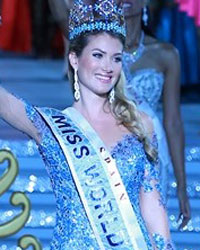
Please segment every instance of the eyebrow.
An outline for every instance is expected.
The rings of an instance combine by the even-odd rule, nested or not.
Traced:
[[[99,51],[104,54],[106,54],[106,52],[98,48],[96,48],[91,51]],[[115,53],[114,56],[120,55],[121,57],[122,53]]]

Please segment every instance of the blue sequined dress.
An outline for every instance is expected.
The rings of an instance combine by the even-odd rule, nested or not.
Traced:
[[[152,68],[141,69],[134,71],[130,71],[130,62],[125,56],[123,62],[124,72],[127,80],[126,85],[126,89],[127,95],[130,100],[134,100],[137,104],[139,109],[149,115],[152,119],[154,125],[154,129],[157,137],[158,143],[158,150],[160,162],[160,172],[163,194],[167,199],[168,175],[168,171],[172,166],[171,159],[169,153],[165,132],[157,114],[159,101],[161,97],[162,92],[165,79],[164,78],[164,74]]]
[[[38,146],[39,151],[45,163],[46,169],[50,178],[52,187],[56,201],[56,224],[53,233],[51,245],[51,250],[65,250],[69,249],[76,250],[98,250],[99,248],[84,209],[70,171],[69,166],[59,144],[51,131],[34,107],[25,103],[27,116],[33,123],[41,135],[41,142]],[[114,147],[112,149],[111,153],[113,158],[115,158],[121,176],[128,193],[131,203],[138,219],[139,224],[143,233],[149,250],[153,249],[150,239],[150,234],[159,250],[174,249],[168,239],[164,239],[159,232],[148,233],[145,223],[140,213],[139,194],[142,187],[146,193],[151,193],[155,189],[160,190],[158,182],[158,171],[154,164],[150,163],[147,158],[142,145],[133,135],[127,135]],[[160,208],[165,209],[160,199]],[[156,181],[156,185],[151,184],[152,179]],[[145,171],[147,171],[149,175],[144,175]]]

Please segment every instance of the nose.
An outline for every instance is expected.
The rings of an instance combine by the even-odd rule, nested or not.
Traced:
[[[102,63],[102,67],[103,71],[105,71],[107,73],[112,73],[113,71],[113,69],[112,60],[111,60],[108,58],[106,58]]]

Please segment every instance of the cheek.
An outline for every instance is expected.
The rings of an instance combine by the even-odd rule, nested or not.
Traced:
[[[122,66],[120,66],[118,65],[115,69],[114,79],[113,80],[113,84],[115,85],[120,77],[122,70]]]
[[[80,61],[79,64],[80,73],[83,74],[87,74],[85,75],[91,74],[92,74],[92,73],[95,69],[97,66],[95,62],[90,57],[86,57]]]
[[[115,68],[116,76],[120,75],[122,68],[122,64],[119,64],[118,66],[117,64]]]

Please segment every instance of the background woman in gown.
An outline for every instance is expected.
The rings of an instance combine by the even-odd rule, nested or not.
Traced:
[[[184,216],[180,227],[184,227],[190,219],[190,211],[186,188],[186,182],[184,160],[184,135],[180,112],[180,107],[179,103],[180,99],[180,65],[178,51],[170,44],[162,43],[143,31],[148,24],[148,18],[146,6],[147,2],[144,0],[123,0],[124,6],[124,13],[126,22],[127,36],[123,58],[123,68],[127,79],[126,90],[129,98],[136,101],[140,109],[151,116],[153,120],[156,134],[158,139],[158,151],[161,164],[161,180],[164,194],[167,195],[167,170],[170,166],[172,162],[177,183],[177,191],[180,209],[180,215]],[[162,94],[163,104],[163,117],[164,131],[158,119],[156,112],[159,100]],[[166,132],[167,141],[165,137]],[[168,152],[169,145],[169,154]]]
[[[0,26],[2,23],[2,16],[1,18],[2,12],[2,0],[0,0]]]
[[[103,148],[96,148],[96,153],[85,153],[86,147],[94,151],[94,146],[90,146],[92,140],[99,141],[104,147],[104,152],[111,153],[116,162],[119,171],[130,200],[132,209],[135,213],[141,234],[144,239],[146,247],[136,249],[170,249],[174,249],[171,242],[165,207],[161,203],[159,191],[158,177],[156,167],[156,153],[149,140],[153,132],[152,122],[149,117],[137,111],[136,106],[125,98],[123,91],[123,78],[121,74],[122,63],[123,37],[122,17],[117,17],[121,11],[112,7],[113,0],[108,7],[107,1],[95,1],[97,5],[93,10],[98,18],[94,20],[91,11],[91,7],[86,6],[79,0],[71,17],[70,49],[69,47],[70,76],[73,76],[74,95],[75,99],[73,106],[62,111],[49,108],[36,108],[15,97],[0,87],[0,117],[18,129],[32,137],[37,143],[50,177],[57,204],[57,216],[51,249],[100,249],[97,243],[96,232],[92,229],[97,220],[90,224],[91,220],[84,209],[84,203],[81,202],[82,194],[78,192],[76,178],[72,179],[71,169],[74,159],[80,162],[80,170],[84,167],[88,167],[91,163],[87,157],[91,160],[101,158],[92,167],[102,165],[103,158],[100,154]],[[112,200],[111,207],[104,203],[94,209],[103,211],[96,220],[103,218],[101,233],[119,229],[108,224],[116,223],[116,218],[108,222],[116,208]],[[73,149],[74,156],[70,158],[66,157],[65,149],[63,145],[64,140],[69,140],[72,150],[75,145],[86,144],[77,153],[77,148]],[[103,195],[101,191],[94,190],[91,194],[92,200],[99,201]],[[90,187],[94,185],[93,180],[96,176],[88,171],[88,178],[85,186]],[[57,136],[58,128],[63,130],[63,144]],[[89,25],[91,31],[79,29],[82,24]],[[77,21],[77,7],[83,16]],[[48,119],[58,119],[53,126]],[[135,230],[135,225],[128,223],[127,227],[132,227],[131,231]],[[117,19],[118,24],[110,25],[111,21]],[[89,140],[91,134],[96,135]],[[137,238],[139,233],[132,235]],[[104,182],[101,188],[106,187]],[[89,21],[87,10],[90,14]],[[77,29],[81,34],[76,34]],[[63,122],[66,117],[67,123]],[[108,217],[104,220],[107,212]],[[101,181],[95,184],[102,184]],[[121,246],[115,249],[122,249]],[[112,247],[104,249],[114,249]],[[75,130],[78,134],[74,135]],[[154,216],[156,213],[156,221]]]
[[[3,23],[0,28],[0,49],[7,51],[21,52],[26,53],[30,53],[32,48],[32,36],[31,23],[30,4],[28,0],[11,0],[9,1],[5,0],[1,0],[2,17]]]
[[[199,26],[200,26],[200,0],[176,0],[174,1],[180,5],[180,10],[186,12],[189,16],[194,18],[195,20],[196,25]]]

